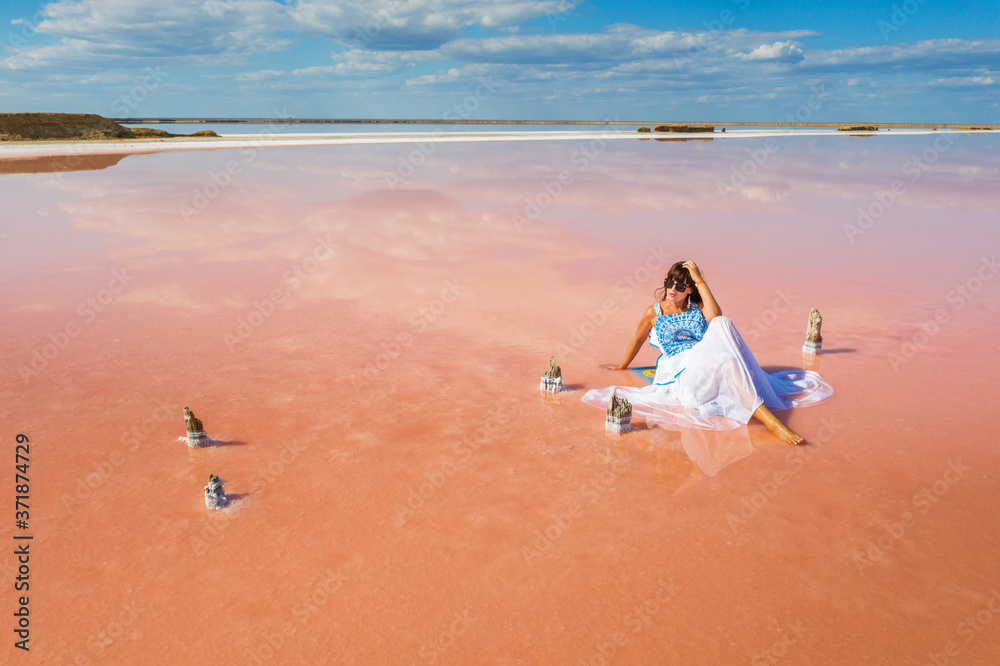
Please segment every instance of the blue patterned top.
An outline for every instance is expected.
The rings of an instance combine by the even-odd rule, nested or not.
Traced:
[[[651,334],[651,343],[668,356],[673,356],[692,347],[703,338],[707,327],[707,323],[700,309],[694,308],[685,312],[663,315],[658,302],[655,306],[657,317],[654,327],[655,331],[655,339]]]

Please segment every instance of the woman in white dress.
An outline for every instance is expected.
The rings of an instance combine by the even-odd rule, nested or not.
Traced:
[[[621,364],[601,366],[613,370],[626,370],[647,338],[662,352],[658,360],[653,384],[642,388],[618,386],[592,390],[583,396],[584,402],[605,409],[613,393],[632,402],[633,415],[670,427],[688,427],[721,430],[733,429],[755,418],[780,439],[790,444],[800,444],[804,439],[789,430],[770,410],[820,403],[832,395],[832,387],[815,372],[797,370],[768,374],[762,370],[729,318],[722,316],[721,309],[695,263],[689,261],[673,264],[665,279],[663,299],[646,309]]]

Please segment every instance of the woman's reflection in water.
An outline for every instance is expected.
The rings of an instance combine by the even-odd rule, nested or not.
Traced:
[[[608,433],[606,440],[608,456],[614,459],[628,459],[631,446],[650,456],[654,465],[656,483],[672,495],[677,495],[705,479],[714,476],[727,466],[748,456],[757,449],[773,444],[763,431],[760,437],[752,437],[750,429],[744,424],[732,430],[671,429],[652,423],[637,423],[633,431],[625,436]]]

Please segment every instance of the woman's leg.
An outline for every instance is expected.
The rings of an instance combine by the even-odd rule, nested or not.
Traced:
[[[801,444],[804,440],[803,438],[790,431],[778,418],[774,416],[766,406],[762,405],[754,411],[753,416],[765,426],[769,431],[780,439],[790,444]]]

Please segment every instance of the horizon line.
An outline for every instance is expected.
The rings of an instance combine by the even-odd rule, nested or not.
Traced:
[[[607,125],[697,126],[798,127],[821,127],[870,126],[890,128],[928,128],[967,129],[971,127],[982,127],[997,130],[1000,126],[989,123],[886,123],[864,122],[838,122],[740,121],[730,122],[708,121],[632,121],[610,120],[560,120],[446,119],[326,118],[264,118],[223,116],[203,117],[148,117],[110,118],[115,122],[123,124],[324,124],[369,125],[415,124],[434,125]]]

